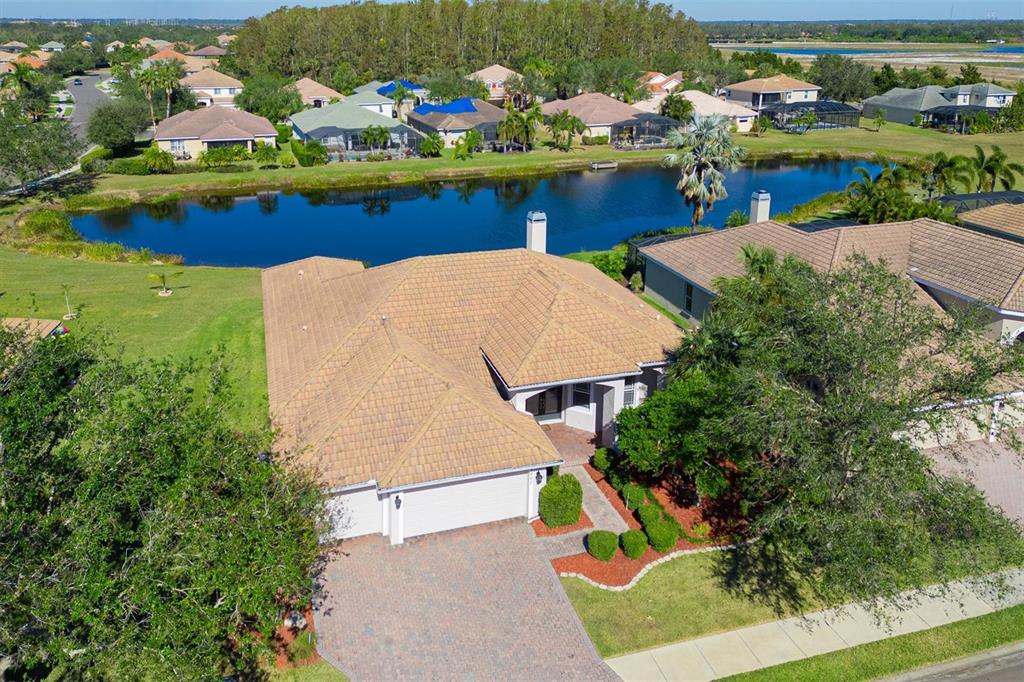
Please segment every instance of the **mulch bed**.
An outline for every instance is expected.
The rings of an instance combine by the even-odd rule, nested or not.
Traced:
[[[610,586],[621,586],[629,583],[647,565],[669,553],[681,550],[705,548],[719,544],[728,544],[727,536],[718,542],[706,543],[694,543],[682,537],[670,552],[660,553],[649,547],[637,560],[628,559],[620,550],[609,562],[603,562],[586,553],[563,557],[551,561],[557,573],[577,573],[599,583]],[[713,535],[723,537],[716,530],[726,527],[736,528],[735,520],[726,525],[719,517],[720,511],[716,506],[715,513],[705,517],[705,511],[699,506],[677,504],[678,497],[666,486],[659,485],[653,489],[654,495],[670,515],[676,518],[688,533],[696,523],[707,522],[711,526]],[[587,463],[584,468],[631,529],[641,529],[641,524],[635,514],[627,509],[620,495],[605,479],[603,474]]]
[[[318,663],[321,659],[315,649],[311,656],[300,661],[291,661],[288,656],[288,647],[295,638],[303,631],[290,628],[282,623],[278,627],[273,636],[273,649],[275,653],[275,668],[282,669],[302,667]],[[312,609],[308,607],[302,611],[307,623],[305,630],[314,631],[314,625]]]
[[[536,537],[546,537],[562,535],[573,532],[594,527],[586,512],[581,510],[581,516],[579,521],[575,524],[550,528],[539,518],[530,522],[531,527]]]

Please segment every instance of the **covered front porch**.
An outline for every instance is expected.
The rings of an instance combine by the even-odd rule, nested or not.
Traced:
[[[565,467],[579,466],[588,462],[596,449],[602,446],[600,436],[592,431],[587,431],[560,424],[550,424],[542,426],[542,429],[563,459]]]

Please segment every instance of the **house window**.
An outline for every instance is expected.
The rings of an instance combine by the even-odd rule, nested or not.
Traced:
[[[222,88],[214,88],[214,95],[222,95]]]
[[[636,395],[636,377],[627,377],[625,380],[623,399],[623,407],[631,407],[635,405]]]
[[[684,309],[687,313],[692,312],[693,306],[693,299],[694,289],[692,283],[686,281],[684,289]]]
[[[184,140],[178,139],[174,139],[170,141],[170,151],[173,153],[181,153],[185,151],[185,147]]]
[[[591,389],[589,383],[578,383],[573,385],[572,394],[572,407],[580,407],[589,408],[591,400]]]

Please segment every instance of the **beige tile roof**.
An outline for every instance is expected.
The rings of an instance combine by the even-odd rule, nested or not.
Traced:
[[[242,83],[234,78],[210,68],[205,68],[195,73],[187,76],[179,80],[181,84],[191,88],[203,88],[216,87],[227,88],[231,87],[238,88],[244,87]]]
[[[0,319],[0,325],[11,331],[22,331],[26,336],[44,337],[48,336],[57,329],[62,326],[62,322],[58,320],[36,318],[6,317]]]
[[[781,256],[794,253],[822,271],[837,267],[855,252],[874,260],[884,258],[895,270],[904,272],[917,282],[947,289],[980,302],[1011,310],[1024,311],[1024,291],[1021,286],[1024,275],[1024,245],[929,219],[914,221],[876,225],[841,227],[810,233],[772,221],[689,237],[642,248],[644,255],[683,275],[699,286],[713,292],[715,278],[743,274],[740,252],[742,246],[749,243],[771,247]]]
[[[467,75],[468,78],[482,81],[495,83],[507,81],[509,77],[521,75],[516,72],[500,64],[493,64]]]
[[[694,105],[694,112],[698,115],[704,116],[713,115],[724,115],[732,118],[741,117],[756,117],[757,113],[746,107],[697,90],[685,90],[678,93]]]
[[[969,224],[1018,237],[1024,237],[1024,204],[998,204],[961,213],[959,217],[965,224]]]
[[[303,455],[320,466],[327,484],[337,486],[376,480],[382,488],[556,461],[559,457],[530,415],[520,414],[500,397],[487,358],[506,382],[565,381],[599,375],[637,373],[639,363],[660,362],[680,338],[680,330],[590,265],[519,249],[415,258],[366,270],[357,262],[332,259],[307,259],[263,271],[263,286],[270,407],[284,447],[306,448]]]
[[[756,78],[726,86],[725,90],[735,90],[760,93],[773,92],[785,92],[795,90],[822,90],[819,86],[781,74],[767,78]]]
[[[549,116],[566,109],[588,126],[599,125],[608,125],[630,120],[643,112],[638,109],[602,93],[585,93],[566,100],[552,100],[544,103],[541,108],[544,115]]]
[[[248,112],[217,106],[210,106],[180,113],[166,119],[158,124],[155,135],[156,140],[197,138],[214,140],[221,139],[252,139],[256,137],[276,137],[277,131],[269,120]]]
[[[338,92],[312,79],[303,77],[294,83],[294,88],[299,94],[304,104],[308,105],[312,105],[315,99],[320,99],[345,101],[345,96]]]

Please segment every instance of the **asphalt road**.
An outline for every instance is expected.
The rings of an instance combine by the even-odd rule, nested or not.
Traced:
[[[85,127],[92,112],[100,105],[109,100],[109,95],[96,88],[96,84],[101,81],[102,76],[95,74],[80,76],[83,85],[73,85],[73,79],[69,79],[67,87],[74,100],[74,107],[71,119],[71,129],[84,141],[85,139]]]
[[[894,679],[918,682],[1021,682],[1024,678],[1024,648],[1017,646],[1007,650],[1002,650],[990,655],[973,656],[958,662],[956,661],[914,672]]]

